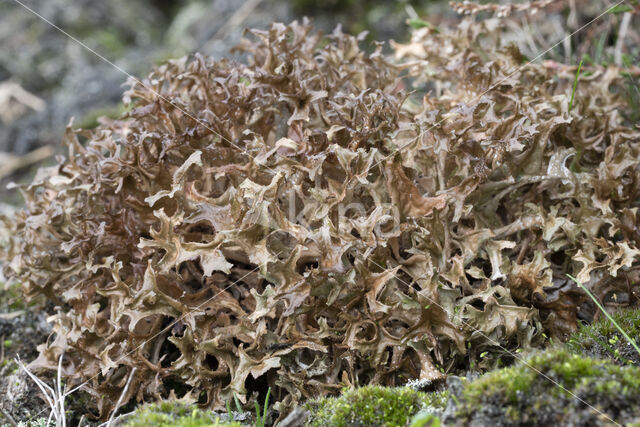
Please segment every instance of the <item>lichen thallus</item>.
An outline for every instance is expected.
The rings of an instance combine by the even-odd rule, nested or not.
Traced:
[[[237,145],[212,129],[203,121],[151,88],[135,77],[53,23],[19,0],[13,0],[19,5],[81,46],[99,58],[152,92],[161,99],[180,111],[226,142],[241,150]],[[582,31],[613,9],[622,4],[625,0],[620,0],[600,14],[528,62],[509,73],[502,79],[468,102],[457,107],[438,122],[421,131],[416,137],[417,141],[430,130],[436,127],[453,116],[459,111],[477,101],[485,94],[498,86],[514,74],[521,70],[576,34]],[[571,392],[555,381],[533,367],[515,354],[511,352],[472,326],[463,321],[462,323],[481,334],[496,345],[557,386],[580,401],[616,424],[618,424],[600,411]],[[177,319],[164,329],[138,346],[132,352],[136,350],[181,320],[186,316],[194,313],[205,304],[209,302],[232,286],[239,282],[247,276],[260,269],[260,264],[244,276],[229,285],[199,306]],[[367,168],[367,172],[393,156],[399,153],[409,145],[408,144],[395,150]],[[64,394],[65,397],[76,391],[93,379],[91,378],[83,383]],[[346,188],[354,177],[345,183]],[[30,418],[36,417],[46,410],[46,409]],[[440,305],[435,301],[431,301],[435,305]],[[400,281],[405,282],[399,277]],[[272,169],[265,165],[268,169]]]

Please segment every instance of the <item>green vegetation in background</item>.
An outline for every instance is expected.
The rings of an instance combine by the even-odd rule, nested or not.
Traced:
[[[576,353],[598,358],[608,358],[618,363],[625,364],[634,364],[640,367],[640,356],[615,325],[614,322],[631,337],[640,337],[640,309],[626,309],[619,311],[612,315],[614,323],[604,316],[597,322],[591,325],[584,325],[575,333],[570,338],[567,343],[568,348]]]
[[[26,309],[27,305],[24,300],[20,286],[18,282],[8,283],[0,282],[0,312],[9,312]]]
[[[112,119],[120,118],[127,110],[122,102],[118,104],[97,108],[88,112],[86,115],[79,119],[77,123],[73,123],[75,127],[83,129],[90,129],[94,128],[99,124],[98,120],[102,117],[106,117]]]
[[[635,349],[640,357],[640,348],[633,338],[631,338],[624,328],[621,327],[617,322],[605,309],[598,300],[589,289],[585,287],[582,283],[572,276],[568,275],[579,287],[583,289],[585,293],[589,296],[594,303],[603,314],[613,325],[617,330],[631,346]]]
[[[367,39],[369,41],[390,36],[401,37],[396,30],[407,28],[403,25],[409,17],[407,13],[407,7],[413,8],[419,16],[426,16],[428,5],[442,5],[446,6],[447,2],[440,0],[361,0],[293,0],[293,9],[296,13],[312,16],[331,13],[335,17],[336,21],[342,23],[345,31],[355,34],[365,31],[369,32]],[[421,19],[412,19],[411,25],[415,27],[420,25],[427,26],[432,25]],[[380,34],[388,31],[392,30],[392,34]],[[449,11],[448,7],[444,10]]]

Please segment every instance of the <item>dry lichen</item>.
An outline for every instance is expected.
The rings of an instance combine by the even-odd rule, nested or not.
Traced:
[[[281,415],[302,399],[337,392],[343,385],[400,384],[411,378],[431,379],[441,375],[437,365],[452,369],[465,362],[468,347],[478,354],[496,344],[525,346],[540,338],[543,324],[557,336],[574,329],[583,294],[563,276],[571,272],[598,295],[631,292],[628,283],[638,283],[639,131],[625,124],[619,113],[621,80],[616,69],[597,71],[581,79],[573,109],[568,110],[568,95],[573,78],[536,64],[520,67],[522,59],[514,46],[502,46],[495,20],[476,23],[466,20],[455,30],[417,29],[408,45],[395,45],[396,60],[392,62],[378,49],[371,54],[361,52],[356,38],[337,32],[326,38],[313,33],[307,24],[275,25],[239,47],[249,54],[248,65],[199,57],[168,62],[152,73],[143,86],[134,82],[124,99],[132,108],[124,117],[91,131],[67,130],[68,157],[22,188],[28,207],[13,219],[6,274],[21,281],[29,298],[43,294],[65,306],[55,319],[54,336],[42,347],[32,369],[55,369],[59,355],[65,353],[64,375],[75,384],[88,380],[85,388],[96,397],[102,417],[110,412],[133,367],[137,369],[126,398],[148,399],[190,389],[207,406],[221,410],[234,393],[245,403],[270,385]]]

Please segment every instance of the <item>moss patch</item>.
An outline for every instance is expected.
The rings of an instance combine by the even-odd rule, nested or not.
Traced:
[[[534,354],[515,366],[490,372],[472,381],[461,380],[451,376],[447,383],[448,391],[428,393],[416,391],[410,388],[388,388],[373,386],[346,390],[340,397],[319,399],[307,403],[304,408],[309,411],[308,425],[317,426],[331,425],[336,426],[424,426],[445,425],[598,425],[618,423],[627,424],[640,421],[640,368],[635,366],[620,366],[609,360],[600,360],[573,353],[563,346]]]
[[[640,356],[630,343],[626,341],[614,325],[604,315],[600,320],[591,325],[584,325],[575,333],[570,338],[567,343],[568,348],[575,353],[582,354],[592,357],[610,359],[620,364],[633,364],[640,367]],[[628,335],[638,341],[640,334],[640,309],[627,309],[616,312],[612,317]]]
[[[240,427],[243,425],[236,422],[229,422],[221,420],[217,414],[213,412],[199,409],[195,406],[176,401],[165,401],[144,406],[136,411],[133,415],[126,417],[120,425],[126,427],[144,427],[148,426],[165,427]]]
[[[585,423],[600,423],[607,420],[602,413],[619,422],[631,422],[640,418],[640,368],[633,366],[622,367],[608,361],[593,359],[574,354],[563,348],[540,353],[528,359],[527,363],[489,373],[464,386],[461,393],[450,402],[454,409],[448,412],[447,422],[480,424],[499,423],[507,420],[516,424],[573,423],[581,425]]]
[[[305,409],[310,411],[309,425],[316,426],[353,426],[360,425],[375,426],[390,425],[399,426],[408,425],[414,415],[423,410],[431,408],[436,412],[443,409],[447,400],[447,393],[424,393],[406,387],[400,388],[389,388],[377,386],[369,386],[360,388],[347,390],[340,397],[326,398],[311,401],[305,405]]]

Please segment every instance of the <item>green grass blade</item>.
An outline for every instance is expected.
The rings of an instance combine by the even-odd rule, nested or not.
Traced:
[[[632,338],[622,329],[608,312],[604,308],[593,294],[580,282],[577,279],[570,275],[566,275],[573,281],[586,292],[588,296],[592,299],[597,306],[631,345],[635,348],[639,355],[640,353],[640,348]]]
[[[236,407],[238,412],[241,414],[243,413],[242,407],[234,391],[234,395],[233,395]]]
[[[614,6],[607,11],[607,13],[612,14],[620,14],[633,11],[634,10],[632,6],[621,4],[619,4]]]
[[[577,87],[578,82],[584,60],[585,59],[582,59],[579,64],[577,70],[574,80],[571,97],[569,105],[569,111],[571,111],[573,106],[575,94]]]
[[[265,400],[264,408],[263,413],[262,419],[264,424],[266,421],[267,411],[271,389],[269,386]]]

